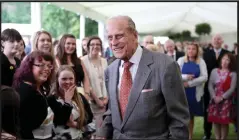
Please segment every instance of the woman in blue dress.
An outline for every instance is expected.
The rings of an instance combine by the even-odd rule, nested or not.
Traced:
[[[203,116],[203,106],[202,101],[201,99],[204,93],[204,84],[207,80],[208,79],[208,75],[206,66],[205,62],[201,57],[201,49],[198,45],[193,43],[194,44],[190,44],[187,46],[185,56],[178,59],[178,63],[181,69],[183,82],[185,88],[185,92],[186,94],[189,107],[190,115],[189,134],[189,139],[193,139],[192,138],[194,123],[194,116]]]

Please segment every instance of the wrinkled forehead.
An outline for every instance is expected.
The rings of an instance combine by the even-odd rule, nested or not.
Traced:
[[[107,21],[106,28],[106,32],[109,33],[116,31],[125,31],[125,28],[126,30],[129,26],[128,25],[128,21],[126,19],[120,18],[112,18],[114,19],[110,19]]]
[[[168,47],[174,47],[174,43],[171,41],[167,41],[166,43],[165,41],[165,46]]]

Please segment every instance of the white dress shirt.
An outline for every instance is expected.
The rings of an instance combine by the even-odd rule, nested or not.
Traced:
[[[130,72],[132,77],[132,81],[134,84],[134,80],[136,75],[140,60],[141,60],[142,52],[143,54],[143,48],[142,50],[141,46],[138,46],[135,52],[132,57],[131,57],[129,61],[134,64],[130,67]],[[119,92],[121,83],[121,79],[123,74],[124,69],[123,64],[124,64],[124,60],[121,60],[119,70],[119,74],[118,89],[118,95],[119,97]]]
[[[176,61],[176,51],[173,52],[173,60]],[[166,54],[171,57],[172,57],[172,55],[169,53]]]
[[[216,54],[218,54],[218,57],[220,55],[222,48],[216,49],[214,48],[215,55]]]

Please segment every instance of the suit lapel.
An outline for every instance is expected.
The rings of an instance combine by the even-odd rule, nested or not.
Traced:
[[[151,72],[151,68],[150,70],[149,65],[153,63],[152,55],[150,55],[150,52],[145,49],[143,49],[143,51],[141,59],[139,63],[138,69],[132,87],[129,98],[127,107],[126,108],[126,112],[125,112],[123,121],[121,125],[121,130],[125,124],[126,123],[134,108],[136,104],[142,90]]]
[[[114,107],[116,114],[116,116],[120,116],[116,118],[120,120],[116,121],[117,125],[116,123],[116,126],[120,126],[122,121],[119,108],[118,96],[118,92],[117,88],[118,89],[119,74],[119,70],[120,62],[121,62],[118,58],[117,60],[114,60],[119,62],[116,62],[111,73],[112,80],[112,84],[109,84],[113,86],[109,87],[110,88],[112,89],[109,91],[113,91],[111,93],[113,101],[114,104],[115,102],[116,106],[115,109]]]

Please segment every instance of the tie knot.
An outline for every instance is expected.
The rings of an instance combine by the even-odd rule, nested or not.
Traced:
[[[125,61],[123,65],[125,69],[128,69],[134,64],[129,61],[126,61],[126,63]]]

